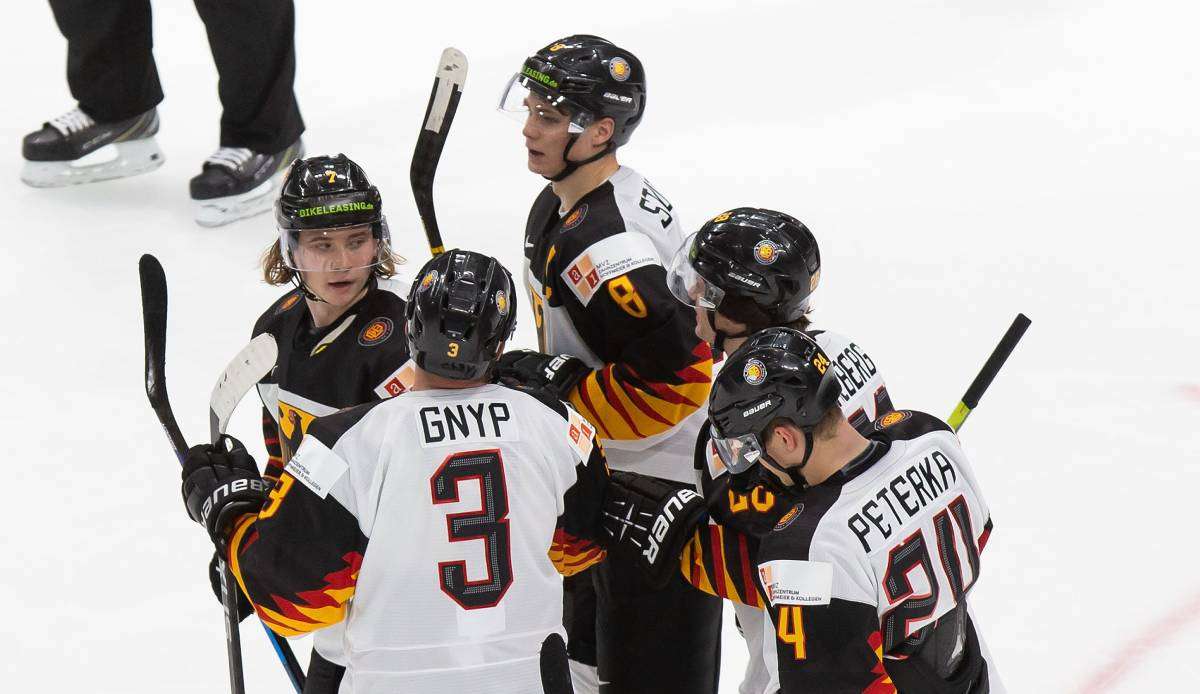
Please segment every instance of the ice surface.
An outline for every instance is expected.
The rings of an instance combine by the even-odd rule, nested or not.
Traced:
[[[439,215],[446,242],[495,254],[516,270],[527,207],[543,182],[525,171],[519,128],[493,111],[500,89],[526,53],[569,31],[600,33],[637,51],[650,74],[649,115],[622,156],[671,198],[689,230],[726,207],[747,204],[781,207],[808,223],[821,241],[824,265],[817,324],[850,335],[876,355],[896,403],[946,416],[1014,314],[1026,311],[1034,325],[962,433],[997,522],[972,602],[1012,692],[1068,692],[1100,680],[1109,692],[1189,690],[1200,686],[1195,505],[1200,484],[1199,383],[1196,188],[1200,175],[1200,104],[1195,33],[1200,9],[1181,3],[1018,0],[1010,3],[759,2],[478,4],[441,18],[439,3],[299,3],[299,91],[309,152],[345,152],[363,164],[383,191],[397,245],[418,264],[427,252],[408,188],[407,167],[440,51],[451,44],[468,54],[472,69],[436,185]],[[269,216],[208,230],[194,225],[185,184],[219,142],[216,80],[201,24],[190,3],[155,3],[156,53],[167,99],[161,106],[164,167],[143,177],[43,192],[19,185],[19,137],[72,105],[63,77],[65,47],[46,4],[22,1],[6,6],[8,68],[0,136],[5,154],[2,354],[6,493],[0,511],[5,537],[0,598],[9,606],[0,640],[8,691],[217,692],[226,686],[220,615],[205,580],[206,539],[181,510],[176,465],[142,393],[142,339],[135,261],[142,252],[155,252],[166,266],[171,292],[167,375],[181,427],[195,441],[206,432],[206,397],[227,359],[246,343],[254,319],[279,292],[256,279],[256,256],[274,236]],[[243,628],[249,692],[285,691],[282,675],[257,627]],[[729,627],[721,692],[735,692],[744,652]],[[1180,626],[1143,650],[1130,647],[1148,627],[1179,614]],[[230,428],[257,448],[257,410],[244,406]],[[524,306],[516,343],[534,345],[533,324]],[[1095,679],[1133,653],[1114,679]]]

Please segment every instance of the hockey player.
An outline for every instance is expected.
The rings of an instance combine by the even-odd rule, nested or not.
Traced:
[[[716,353],[736,350],[753,332],[773,325],[805,330],[810,328],[811,298],[819,283],[821,269],[818,245],[810,231],[794,217],[772,210],[746,207],[727,211],[708,221],[681,246],[671,264],[668,281],[675,296],[695,309],[696,334],[711,344]],[[754,479],[739,479],[731,490],[729,477],[711,445],[707,426],[699,435],[695,451],[696,469],[715,521],[720,524],[712,539],[724,539],[723,527],[732,528],[749,537],[750,547],[741,547],[748,537],[741,537],[725,550],[754,552],[754,539],[768,533],[784,510],[769,487]],[[873,359],[853,341],[832,332],[814,329],[810,333],[829,354],[837,354],[832,366],[843,386],[839,405],[850,421],[862,431],[869,431],[875,418],[893,409],[883,379]],[[762,636],[764,626],[769,629],[753,592],[744,597],[749,604],[735,602],[735,610],[751,656],[740,691],[744,694],[772,692],[778,687],[773,645]]]
[[[49,0],[56,22],[68,43],[67,79],[78,106],[23,138],[23,182],[36,187],[63,186],[134,175],[158,168],[164,159],[154,137],[160,126],[156,106],[164,98],[151,48],[151,5],[149,0],[107,0],[103,2]],[[304,152],[300,139],[304,126],[293,90],[295,68],[293,0],[265,0],[248,11],[244,4],[213,0],[194,0],[205,26],[219,76],[219,95],[223,108],[219,149],[207,159],[189,185],[197,223],[210,227],[269,210],[285,168]]]
[[[407,285],[393,278],[399,259],[391,252],[390,237],[379,191],[355,162],[341,155],[316,156],[294,162],[285,178],[276,208],[278,238],[263,255],[265,281],[276,286],[295,283],[297,287],[272,304],[254,325],[253,336],[268,333],[275,337],[279,352],[277,365],[258,387],[263,404],[263,432],[268,455],[264,475],[269,484],[277,481],[293,452],[285,442],[298,440],[315,417],[324,416],[355,405],[382,400],[402,392],[411,382],[412,367],[403,331]],[[305,686],[306,694],[331,694],[337,691],[345,664],[340,626],[316,633]],[[209,571],[215,593],[221,594],[214,561]]]
[[[819,284],[821,267],[818,243],[808,228],[790,215],[763,208],[740,207],[717,215],[688,237],[673,259],[668,274],[669,287],[679,300],[695,309],[696,334],[713,346],[714,352],[734,351],[755,332],[774,325],[809,330],[812,296]],[[753,559],[758,539],[766,535],[788,508],[766,482],[743,475],[731,487],[729,475],[712,445],[709,426],[702,429],[695,445],[695,466],[715,524],[707,541],[727,544],[721,548],[726,552],[745,552]],[[873,359],[858,344],[839,334],[813,329],[809,333],[831,357],[831,369],[843,387],[837,404],[853,426],[864,434],[870,432],[877,417],[893,409],[882,376]],[[740,690],[741,694],[772,694],[779,688],[771,626],[755,591],[749,591],[733,604],[750,657]],[[701,588],[708,588],[707,571],[688,572]],[[726,537],[725,528],[739,531]]]
[[[183,492],[189,511],[226,550],[232,570],[266,625],[288,637],[345,621],[348,665],[341,691],[497,694],[569,692],[557,567],[585,567],[604,556],[591,540],[601,538],[601,513],[610,478],[592,426],[562,402],[488,382],[495,362],[515,325],[516,303],[511,276],[494,258],[454,249],[427,262],[409,294],[405,335],[416,365],[412,388],[399,396],[316,419],[265,503],[255,463],[241,446],[194,446],[185,460]]]
[[[714,587],[733,598],[725,583],[735,583],[742,596],[757,589],[770,608],[782,694],[871,692],[984,693],[1003,689],[968,609],[968,594],[981,572],[981,553],[993,528],[990,515],[970,465],[949,425],[928,414],[906,410],[889,412],[877,421],[870,436],[864,438],[836,407],[841,387],[828,355],[807,335],[787,328],[771,328],[755,334],[731,356],[715,382],[709,408],[715,444],[731,473],[769,475],[789,508],[764,539],[753,563],[744,555],[712,555],[703,561],[720,563]],[[679,526],[659,509],[653,525],[664,526],[663,537],[680,538]],[[700,538],[710,530],[702,526],[690,545],[708,553]],[[653,560],[668,561],[674,548],[665,544]]]
[[[641,174],[617,162],[617,149],[628,142],[645,112],[646,78],[641,62],[630,52],[596,36],[578,35],[556,40],[526,60],[505,91],[500,107],[523,118],[528,169],[551,181],[532,205],[525,232],[525,275],[539,337],[540,352],[513,352],[501,358],[500,376],[545,388],[574,405],[597,429],[613,469],[635,471],[683,485],[693,484],[692,445],[704,421],[704,407],[711,381],[711,351],[693,335],[691,314],[673,300],[665,284],[665,262],[683,241],[676,210]],[[666,588],[655,590],[628,562],[611,561],[568,583],[568,632],[576,692],[704,694],[717,688],[721,605],[672,575]],[[670,637],[660,635],[667,624]]]

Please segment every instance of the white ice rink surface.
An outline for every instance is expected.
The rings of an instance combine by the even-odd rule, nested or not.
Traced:
[[[876,355],[896,404],[946,416],[1015,313],[1027,312],[1034,325],[962,433],[997,523],[971,601],[1011,692],[1159,692],[1200,690],[1200,565],[1194,531],[1200,486],[1200,301],[1197,290],[1200,88],[1195,3],[1140,1],[978,2],[754,2],[482,4],[370,2],[300,3],[298,90],[310,153],[345,151],[365,166],[382,190],[397,246],[418,264],[427,255],[407,183],[408,164],[439,51],[452,44],[468,54],[472,71],[436,184],[439,215],[446,242],[493,254],[518,269],[524,216],[542,181],[525,171],[519,126],[492,110],[501,88],[526,54],[564,33],[597,32],[635,51],[648,66],[649,114],[622,156],[671,198],[689,230],[725,208],[743,204],[777,207],[797,215],[817,233],[825,260],[816,323],[852,336]],[[46,4],[24,0],[4,4],[5,94],[0,126],[4,173],[0,284],[5,327],[0,335],[4,488],[0,504],[3,691],[218,692],[226,688],[221,620],[204,575],[210,548],[180,504],[178,467],[144,398],[137,258],[151,251],[165,264],[171,289],[167,374],[180,425],[193,441],[206,433],[206,400],[214,379],[278,291],[257,280],[256,259],[275,232],[267,215],[214,230],[192,223],[186,183],[218,143],[219,102],[204,31],[190,1],[155,2],[156,55],[167,98],[160,108],[166,165],[148,176],[69,189],[33,190],[18,184],[20,136],[72,105],[64,80],[65,47]],[[286,683],[258,628],[247,622],[243,634],[249,692],[284,692]],[[736,692],[745,653],[728,627],[721,692]],[[259,451],[256,408],[245,406],[231,428]],[[533,325],[523,303],[517,344],[534,345]]]

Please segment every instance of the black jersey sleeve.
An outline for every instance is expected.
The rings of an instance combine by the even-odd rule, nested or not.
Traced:
[[[775,642],[781,687],[784,692],[800,692],[817,691],[833,694],[854,694],[896,692],[884,667],[882,653],[882,641],[874,606],[833,598],[828,605],[774,605],[769,608],[775,631]]]
[[[710,348],[694,335],[694,317],[668,292],[664,267],[656,263],[637,268],[603,282],[586,306],[574,295],[564,300],[576,323],[602,326],[603,343],[592,348],[606,363],[585,376],[569,394],[568,401],[600,428],[601,434],[605,439],[634,440],[650,437],[672,429],[706,403],[711,384],[712,356]]]
[[[288,472],[283,472],[259,514],[244,515],[236,524],[227,547],[229,566],[264,624],[280,635],[295,636],[333,624],[344,619],[346,606],[353,596],[367,542],[354,515],[331,494],[322,498]],[[354,408],[316,420],[310,425],[305,444],[313,454],[337,456],[333,448],[337,440],[377,403]]]

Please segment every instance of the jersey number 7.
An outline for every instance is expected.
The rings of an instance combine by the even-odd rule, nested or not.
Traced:
[[[498,450],[452,453],[429,479],[434,505],[459,502],[459,484],[475,480],[479,485],[482,508],[477,511],[448,514],[446,519],[449,541],[456,542],[478,539],[484,540],[485,563],[488,573],[487,578],[473,581],[467,579],[467,569],[465,560],[438,563],[439,580],[442,591],[464,609],[479,609],[493,607],[498,604],[514,580],[511,565],[508,498],[501,455]]]

